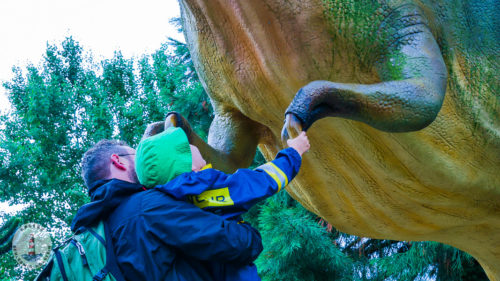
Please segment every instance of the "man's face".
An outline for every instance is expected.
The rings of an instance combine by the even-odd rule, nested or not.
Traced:
[[[123,162],[126,162],[128,174],[130,181],[135,183],[139,183],[139,181],[135,170],[135,166],[136,150],[130,147],[126,146],[123,147],[127,150],[127,153],[121,154],[118,155],[123,158]]]

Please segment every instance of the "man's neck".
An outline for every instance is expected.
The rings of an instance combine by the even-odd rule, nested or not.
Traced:
[[[108,179],[116,179],[132,183],[134,183],[130,178],[128,174],[126,173],[111,173]]]

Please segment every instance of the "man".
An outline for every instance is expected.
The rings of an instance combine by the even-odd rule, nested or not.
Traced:
[[[135,172],[135,150],[123,142],[110,140],[102,140],[84,154],[82,166],[82,175],[89,192],[92,202],[81,207],[72,223],[73,232],[83,226],[89,226],[100,220],[104,220],[108,223],[118,265],[126,280],[214,280],[205,261],[225,263],[247,264],[255,260],[262,250],[261,238],[257,231],[248,225],[226,220],[219,216],[204,211],[189,203],[175,200],[166,194],[155,189],[146,190],[138,182]]]

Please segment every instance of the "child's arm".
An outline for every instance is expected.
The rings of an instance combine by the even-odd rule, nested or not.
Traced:
[[[301,155],[294,149],[289,147],[279,152],[274,160],[258,167],[254,170],[246,169],[240,169],[234,174],[229,176],[226,183],[230,191],[231,198],[234,202],[234,205],[246,211],[250,209],[255,204],[273,195],[281,190],[292,181],[300,169],[301,163]]]
[[[288,141],[289,148],[280,151],[275,159],[253,170],[247,169],[239,169],[233,174],[228,174],[212,169],[196,172],[182,174],[165,185],[156,187],[179,200],[184,200],[188,199],[201,208],[213,208],[230,207],[241,210],[247,210],[255,204],[283,189],[295,176],[298,172],[301,164],[301,154],[305,152],[309,149],[309,143],[306,136],[304,132],[298,137]]]
[[[302,154],[308,151],[310,146],[306,133],[302,132],[298,137],[288,140],[289,147],[279,152],[275,159],[267,163],[256,168],[255,170],[243,169],[238,170],[235,174],[229,176],[225,185],[229,187],[230,193],[235,205],[246,211],[260,201],[269,197],[278,192],[291,182],[299,171],[301,164]]]
[[[310,146],[307,136],[305,132],[301,132],[299,136],[293,139],[289,139],[287,142],[289,148],[282,150],[274,160],[258,167],[254,170],[261,170],[265,172],[276,181],[278,189],[276,192],[280,191],[283,188],[293,179],[298,172],[300,167],[302,154],[309,150]],[[295,154],[299,154],[297,158]]]

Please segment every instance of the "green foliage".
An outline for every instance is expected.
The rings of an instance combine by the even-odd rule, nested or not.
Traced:
[[[287,192],[281,192],[261,207],[261,212],[258,218],[258,227],[261,232],[265,248],[256,263],[263,280],[352,280],[352,260],[342,252],[340,248],[335,246],[335,238],[315,221],[315,216],[307,211],[288,196]]]
[[[210,101],[201,84],[196,73],[188,50],[185,44],[169,38],[169,41],[165,44],[149,58],[145,56],[139,61],[140,76],[142,81],[141,85],[144,90],[143,96],[141,102],[148,104],[149,108],[145,112],[145,116],[152,114],[157,114],[152,120],[162,120],[169,111],[177,111],[189,120],[195,132],[199,134],[203,139],[206,139],[209,126],[213,117],[213,110]],[[173,55],[168,53],[169,48],[174,48]]]
[[[430,277],[440,280],[466,280],[470,275],[474,274],[476,280],[488,280],[485,274],[471,256],[455,248],[436,242],[417,242],[412,244],[406,252],[395,255],[372,260],[372,264],[375,264],[381,275],[396,280],[412,280]],[[407,266],[411,264],[411,267]]]
[[[14,234],[21,222],[21,219],[17,217],[11,217],[9,220],[0,227],[0,255],[1,255],[7,252],[11,249],[12,243],[12,239],[14,235]]]
[[[50,222],[50,227],[63,227],[69,220],[68,212],[74,212],[86,199],[82,192],[76,193],[72,191],[78,188],[79,183],[78,172],[79,158],[74,155],[81,155],[85,147],[81,134],[86,134],[86,129],[81,123],[79,116],[88,106],[84,101],[81,92],[86,87],[88,82],[83,75],[81,49],[72,38],[67,38],[59,49],[55,46],[48,46],[42,66],[37,67],[29,65],[24,75],[20,68],[14,68],[15,79],[4,84],[13,108],[12,113],[2,117],[3,138],[0,144],[1,171],[2,177],[0,183],[0,200],[12,202],[16,204],[28,204],[27,208],[21,212],[24,220]],[[52,218],[61,218],[57,222]]]

